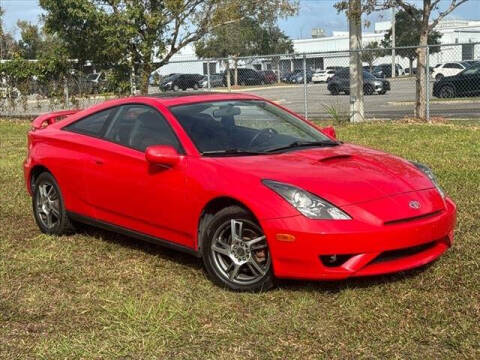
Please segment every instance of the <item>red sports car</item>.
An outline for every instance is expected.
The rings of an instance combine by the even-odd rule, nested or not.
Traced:
[[[42,232],[59,235],[68,231],[77,223],[88,223],[186,252],[202,258],[208,275],[216,284],[235,290],[253,291],[270,289],[276,278],[329,280],[388,273],[413,268],[434,261],[451,246],[456,218],[456,206],[442,191],[429,167],[378,151],[337,141],[332,128],[321,129],[290,111],[260,97],[244,94],[197,94],[136,97],[110,101],[81,111],[66,111],[47,114],[35,119],[28,137],[28,154],[24,164],[25,181],[32,197],[35,220]]]

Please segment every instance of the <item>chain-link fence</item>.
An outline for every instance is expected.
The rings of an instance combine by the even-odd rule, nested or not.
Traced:
[[[340,121],[349,119],[351,103],[355,100],[350,94],[349,51],[332,51],[214,59],[177,58],[153,72],[149,79],[148,93],[179,91],[249,92],[264,97],[310,118],[329,118]],[[480,118],[480,66],[480,43],[467,43],[429,46],[421,48],[414,47],[366,49],[357,52],[363,65],[363,84],[365,119],[394,119],[415,117],[421,107],[416,100],[422,97],[427,117],[466,118]],[[53,110],[76,107],[84,108],[94,104],[129,92],[128,86],[119,88],[111,85],[112,69],[96,70],[91,66],[80,71],[72,71],[69,76],[40,82],[33,78],[21,86],[9,81],[8,76],[3,76],[0,91],[0,112],[5,115],[31,115]],[[126,68],[124,76],[133,84],[139,80],[129,75]],[[425,67],[420,68],[418,57],[425,56]],[[140,88],[138,82],[134,88]]]

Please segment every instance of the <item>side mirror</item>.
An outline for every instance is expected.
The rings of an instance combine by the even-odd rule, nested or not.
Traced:
[[[145,156],[146,159],[150,164],[167,166],[171,167],[175,165],[179,162],[180,156],[178,152],[174,147],[167,145],[153,145],[155,146],[150,146],[146,149]]]
[[[336,134],[336,132],[333,126],[330,126],[322,128],[319,130],[324,134],[331,138],[336,139],[337,139]]]

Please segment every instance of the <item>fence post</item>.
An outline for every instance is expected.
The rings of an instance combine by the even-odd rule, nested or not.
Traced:
[[[426,121],[430,123],[430,59],[429,61],[430,51],[429,47],[427,44],[426,51],[426,63],[425,67],[426,75],[425,77],[426,81]]]
[[[307,120],[308,118],[308,107],[307,88],[307,78],[306,59],[306,55],[304,52],[303,57],[303,72],[304,92],[304,116]]]
[[[207,63],[207,88],[209,89],[211,88],[210,75],[210,60],[208,60]]]

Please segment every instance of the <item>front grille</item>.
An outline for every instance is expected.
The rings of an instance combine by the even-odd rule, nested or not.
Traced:
[[[435,245],[435,241],[407,248],[406,248],[387,251],[383,252],[372,261],[371,264],[386,262],[409,256],[414,255],[427,250],[431,248]]]
[[[435,216],[441,213],[442,211],[443,210],[440,210],[417,216],[399,219],[388,221],[384,222],[384,225],[391,225],[396,224],[413,221],[426,218]]]

